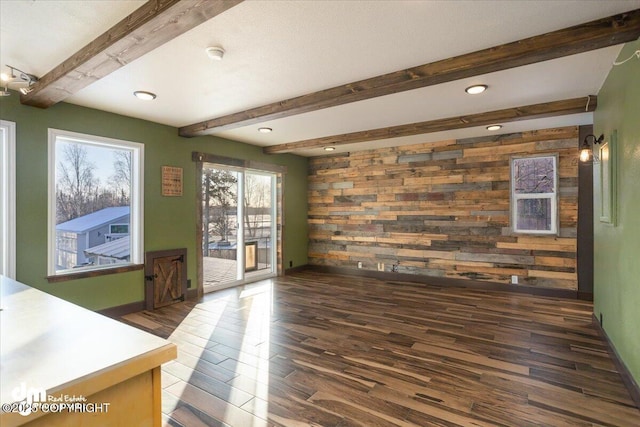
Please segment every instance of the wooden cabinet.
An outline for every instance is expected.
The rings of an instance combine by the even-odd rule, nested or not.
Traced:
[[[3,408],[23,399],[25,394],[35,394],[34,401],[40,401],[39,410],[26,416],[16,413],[0,412],[0,424],[4,427],[23,425],[34,426],[109,426],[114,425],[161,426],[161,402],[160,365],[177,357],[177,347],[172,343],[7,278],[0,276],[0,333],[1,401]],[[44,403],[49,404],[49,412],[44,411]]]

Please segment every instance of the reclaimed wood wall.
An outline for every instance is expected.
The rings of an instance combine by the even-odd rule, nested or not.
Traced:
[[[355,268],[360,261],[363,269],[391,271],[394,263],[400,273],[511,283],[511,275],[517,275],[521,285],[577,290],[576,243],[578,188],[578,127],[561,128],[462,140],[451,140],[310,158],[309,185],[309,264]],[[559,156],[559,200],[560,236],[513,235],[510,228],[510,157],[516,155],[555,154]]]

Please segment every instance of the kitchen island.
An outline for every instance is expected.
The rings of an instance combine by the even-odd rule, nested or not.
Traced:
[[[37,426],[108,426],[112,425],[133,426],[161,426],[161,365],[177,357],[177,347],[172,343],[0,275],[0,380],[2,411],[0,415],[0,425],[7,427],[20,425]]]

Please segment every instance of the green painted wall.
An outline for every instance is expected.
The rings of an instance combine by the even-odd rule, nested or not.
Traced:
[[[144,286],[143,271],[139,271],[49,284],[46,279],[47,209],[47,128],[53,128],[143,143],[145,147],[145,216],[145,251],[186,247],[188,251],[188,278],[192,280],[192,286],[196,287],[196,187],[195,164],[191,159],[192,150],[235,158],[261,161],[285,166],[289,169],[285,179],[285,213],[284,264],[287,268],[291,260],[294,266],[307,264],[307,158],[291,155],[265,156],[259,147],[209,136],[187,139],[179,137],[176,128],[65,103],[60,103],[46,110],[23,106],[19,102],[19,95],[15,92],[12,96],[0,98],[0,119],[16,122],[17,128],[16,158],[17,280],[93,310],[144,300]],[[184,197],[161,197],[160,178],[162,165],[184,167]]]
[[[640,383],[640,60],[635,58],[624,64],[612,68],[598,96],[598,107],[594,115],[594,130],[596,135],[603,133],[608,140],[613,131],[617,130],[617,153],[618,221],[615,227],[601,223],[599,219],[601,196],[598,165],[594,165],[594,312],[596,316],[603,315],[603,327],[619,354],[637,382]],[[640,40],[625,45],[617,60],[625,59],[640,48]]]

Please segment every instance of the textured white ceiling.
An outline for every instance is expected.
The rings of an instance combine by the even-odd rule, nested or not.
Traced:
[[[0,0],[0,65],[11,65],[32,74],[39,76],[43,75],[142,5],[146,1],[106,1],[66,0],[62,1],[42,0]]]
[[[75,94],[66,101],[174,126],[185,125],[323,89],[537,35],[640,7],[640,0],[578,1],[245,1]],[[619,46],[477,77],[354,103],[223,132],[219,136],[263,146],[349,132],[596,94],[619,50]],[[4,1],[0,2],[1,23],[0,60],[40,76],[45,73],[143,3],[126,1]],[[512,129],[525,125],[541,127],[589,122],[591,115],[521,122]],[[205,47],[220,44],[227,52],[222,62],[212,61],[206,56]],[[491,89],[475,98],[462,92],[471,83],[487,83]],[[133,90],[149,90],[159,95],[154,102],[143,102],[132,97]],[[434,135],[383,141],[386,146],[432,140]],[[484,128],[464,130],[464,136],[478,136],[487,132]],[[381,142],[342,147],[341,151],[368,148]],[[262,134],[256,131],[259,126],[273,127],[274,133]],[[439,140],[461,134],[439,133]],[[302,154],[321,155],[320,149]]]

